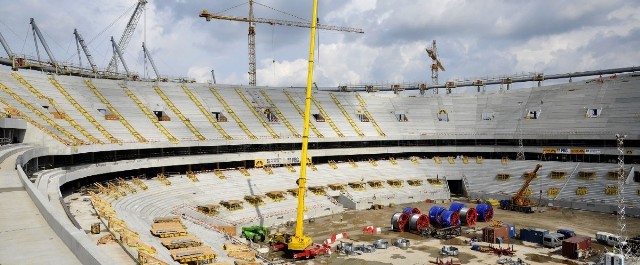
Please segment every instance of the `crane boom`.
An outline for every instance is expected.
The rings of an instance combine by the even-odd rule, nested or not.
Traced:
[[[530,184],[531,182],[537,175],[538,170],[541,168],[541,164],[537,164],[534,170],[528,174],[528,175],[525,181],[516,194],[512,197],[511,201],[516,205],[520,206],[524,206],[525,202],[524,199],[524,195],[526,190]]]
[[[255,43],[255,23],[274,25],[291,26],[296,27],[311,28],[314,24],[317,29],[331,30],[347,32],[364,33],[362,29],[357,28],[336,26],[318,24],[316,20],[314,23],[296,21],[292,21],[276,19],[256,18],[254,17],[253,8],[253,0],[249,0],[249,17],[242,17],[228,16],[217,14],[212,14],[205,10],[202,11],[199,16],[205,18],[208,22],[212,19],[228,20],[231,21],[245,22],[249,23],[248,43],[249,51],[249,86],[256,86],[256,66]]]
[[[14,55],[8,44],[0,32],[0,43],[4,48],[6,52],[10,59],[13,59]]]
[[[313,78],[314,52],[316,28],[317,24],[317,0],[313,0],[313,6],[310,36],[310,43],[308,63],[308,73],[306,87],[305,109],[302,142],[300,177],[298,180],[298,200],[296,220],[296,226],[295,233],[288,245],[288,250],[299,251],[305,250],[312,244],[312,240],[310,237],[303,235],[305,189],[306,181],[307,158],[309,131],[309,127],[311,112],[312,86]]]
[[[118,46],[123,54],[127,46],[135,29],[146,4],[148,0],[139,0],[134,11],[127,24],[119,42],[118,41]],[[113,72],[116,66],[118,58],[115,53],[114,53],[112,58],[110,62],[107,67],[107,71]]]

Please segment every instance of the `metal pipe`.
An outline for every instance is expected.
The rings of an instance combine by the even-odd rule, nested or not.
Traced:
[[[10,59],[14,57],[14,55],[8,44],[1,33],[0,31],[0,43],[4,48],[4,49],[8,55]]]
[[[97,67],[84,41],[84,40],[81,35],[77,30],[78,29],[74,29],[74,34],[76,38],[77,43],[81,46],[90,65],[94,73],[97,73],[98,71]]]
[[[602,75],[635,72],[640,71],[640,66],[634,66],[632,67],[627,67],[596,70],[558,74],[544,75],[543,73],[527,76],[513,77],[507,76],[496,78],[482,80],[482,86],[486,85],[507,84],[507,78],[509,83],[550,80],[555,79],[560,79],[578,77],[584,77]],[[455,87],[461,87],[478,86],[477,80],[465,80],[467,81],[454,82]],[[420,84],[414,83],[416,84],[409,84],[405,87],[402,88],[405,90],[420,90]],[[366,91],[366,85],[360,85],[357,87],[351,87],[347,89],[350,91]],[[427,89],[443,88],[447,88],[446,84],[428,86]],[[389,87],[380,87],[378,91],[393,91],[393,88]],[[330,89],[323,89],[323,91],[344,91],[339,88],[332,88]]]
[[[113,35],[111,38],[112,46],[114,50],[114,51],[118,56],[125,70],[127,76],[130,76],[130,73],[127,66],[125,62],[122,54],[120,50],[113,37]]]
[[[58,66],[57,62],[47,44],[46,41],[42,35],[33,18],[30,19],[30,24],[31,24],[34,31],[37,35],[40,40],[40,41],[48,55],[51,61],[51,62],[57,70]]]
[[[146,47],[144,41],[142,44],[143,51],[145,55],[148,59],[151,64],[154,71],[156,75],[156,79],[159,80],[160,80],[160,75],[158,70],[151,56]]]

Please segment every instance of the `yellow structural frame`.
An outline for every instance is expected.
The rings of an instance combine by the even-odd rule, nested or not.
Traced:
[[[307,157],[309,134],[309,129],[311,105],[313,74],[315,39],[317,23],[317,9],[318,1],[314,0],[313,5],[311,24],[310,42],[308,66],[308,74],[306,86],[306,90],[305,107],[303,129],[301,158],[300,177],[298,180],[298,199],[296,225],[295,233],[288,245],[288,249],[294,251],[300,251],[305,249],[312,244],[312,240],[310,237],[303,235],[304,205],[306,178]]]

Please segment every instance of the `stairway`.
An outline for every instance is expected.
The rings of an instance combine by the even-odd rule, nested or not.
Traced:
[[[355,131],[360,137],[364,137],[364,133],[359,129],[357,125],[350,116],[346,110],[342,105],[338,99],[333,93],[329,93],[330,96],[338,107],[342,113],[348,121]]]
[[[172,143],[176,144],[179,142],[163,125],[159,122],[157,117],[148,109],[132,91],[125,86],[121,85],[127,95],[128,96],[135,102],[138,107],[152,122],[167,138]]]
[[[253,107],[251,103],[240,89],[236,88],[235,90],[236,92],[251,111],[254,115],[260,122],[263,126],[271,135],[274,139],[278,139],[280,138],[276,132],[272,129],[261,114],[256,111],[255,107]]]
[[[229,135],[226,132],[218,123],[208,110],[206,110],[204,106],[201,103],[195,96],[187,87],[182,84],[181,86],[183,90],[188,96],[195,105],[199,108],[202,113],[209,121],[218,131],[226,140],[233,140],[233,138]]]
[[[101,102],[108,108],[111,113],[115,115],[118,119],[129,131],[139,142],[144,142],[144,143],[148,142],[140,133],[135,130],[129,122],[123,117],[97,89],[90,80],[85,78],[85,83]]]
[[[304,118],[304,113],[300,108],[293,98],[287,91],[283,91],[284,93],[291,103],[302,117]],[[315,126],[312,122],[309,122],[309,126],[319,139],[320,138],[324,138],[324,137]]]
[[[345,137],[338,128],[329,116],[327,112],[325,111],[321,105],[316,99],[312,98],[311,98],[313,102],[320,112],[320,113],[324,118],[325,120],[336,133],[338,136],[339,137]]]
[[[227,112],[236,122],[241,129],[248,135],[250,139],[257,139],[257,138],[246,126],[239,118],[218,92],[212,87],[210,87],[210,90],[218,100],[223,106]]]
[[[74,145],[75,144],[61,137],[31,118],[27,115],[26,115],[13,106],[3,98],[0,98],[0,103],[4,104],[5,105],[9,108],[13,109],[20,118],[25,120],[42,131],[46,133],[55,139],[68,146]],[[3,88],[7,87],[0,83],[0,88],[5,89]]]
[[[103,144],[103,142],[96,138],[88,132],[72,118],[64,112],[62,108],[56,103],[54,99],[46,96],[34,87],[18,74],[15,71],[10,74],[17,80],[39,99],[44,99],[48,101],[60,117],[64,119],[73,127],[82,134],[94,144]]]
[[[268,95],[265,90],[260,91],[263,97],[275,112],[278,117],[285,125],[296,138],[300,138],[301,136],[297,132],[293,126],[292,126],[281,112],[273,102]]]
[[[380,136],[386,136],[386,135],[382,130],[374,119],[370,112],[368,111],[366,107],[366,103],[362,97],[358,94],[356,94],[356,98],[359,100],[360,104],[361,107],[366,116],[374,127]]]
[[[163,100],[169,107],[187,127],[198,139],[198,140],[203,141],[207,139],[192,125],[192,124],[173,103],[156,84],[153,87],[155,91]]]
[[[38,116],[45,121],[50,125],[73,141],[74,145],[84,145],[88,143],[78,138],[69,132],[54,121],[35,107],[30,103],[7,87],[0,83],[0,88],[30,110],[30,111]]]
[[[108,132],[101,124],[96,121],[94,117],[87,112],[62,86],[53,78],[49,78],[49,80],[70,103],[99,131],[112,143],[119,143],[121,142]]]

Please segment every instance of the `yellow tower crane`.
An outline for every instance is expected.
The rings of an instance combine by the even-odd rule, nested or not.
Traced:
[[[255,43],[255,23],[261,23],[275,25],[292,26],[297,27],[310,28],[312,27],[312,23],[296,21],[281,20],[277,19],[255,18],[253,10],[253,0],[249,0],[249,17],[241,17],[227,16],[219,14],[212,14],[205,10],[202,11],[199,16],[205,18],[208,22],[212,19],[216,19],[234,21],[245,22],[249,23],[248,41],[249,51],[249,86],[256,86],[256,66]],[[363,29],[348,27],[333,26],[318,24],[315,20],[317,29],[321,29],[339,31],[360,33],[364,33]]]
[[[433,40],[432,45],[430,48],[426,48],[426,51],[428,55],[432,60],[431,70],[432,74],[432,81],[433,85],[438,85],[438,70],[445,71],[445,69],[440,60],[437,53],[436,40]],[[435,90],[435,93],[437,93],[437,90]]]

